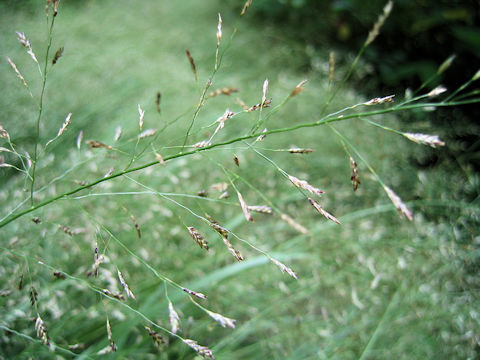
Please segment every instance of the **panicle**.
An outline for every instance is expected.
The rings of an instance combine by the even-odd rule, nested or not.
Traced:
[[[174,308],[172,303],[173,302],[169,301],[168,310],[169,308],[169,319],[171,326],[171,330],[175,335],[180,328],[180,319],[178,314]]]
[[[289,96],[291,98],[299,94],[305,90],[304,86],[307,82],[307,80],[303,80],[298,84],[296,86],[292,91]]]
[[[68,126],[71,122],[71,119],[72,113],[69,113],[66,118],[64,122],[58,132],[55,138],[52,139],[47,142],[45,146],[46,147],[52,142],[55,140],[65,132]]]
[[[198,79],[198,75],[195,63],[190,51],[187,49],[185,49],[187,57],[191,66],[191,68],[194,74],[194,76],[196,80]]]
[[[110,348],[112,352],[116,352],[117,351],[117,347],[113,340],[113,338],[110,323],[108,317],[106,322],[107,332],[109,343]]]
[[[244,5],[240,15],[243,16],[246,12],[248,8],[249,8],[253,1],[254,0],[247,0]]]
[[[289,179],[296,187],[304,189],[313,194],[319,195],[320,196],[323,192],[323,191],[309,184],[307,181],[301,180],[291,175],[288,175]]]
[[[390,1],[384,6],[383,12],[379,17],[377,21],[374,25],[371,31],[369,32],[368,37],[365,43],[365,46],[367,46],[375,40],[375,39],[379,34],[381,28],[390,14],[393,7],[393,3],[394,2]]]
[[[341,224],[339,220],[329,213],[322,208],[318,202],[317,202],[311,198],[308,198],[308,200],[313,207],[322,215],[328,219],[338,224]]]
[[[41,318],[38,314],[35,323],[35,327],[37,335],[41,340],[43,345],[50,345],[49,337],[47,328],[44,322]]]
[[[156,332],[147,326],[144,326],[144,327],[147,331],[148,332],[150,337],[153,339],[154,343],[157,348],[161,346],[162,345],[166,344],[166,340],[157,332]]]
[[[38,61],[34,53],[31,45],[29,40],[26,37],[24,33],[16,32],[17,36],[17,40],[27,49],[27,52],[34,61],[35,62],[38,64]]]
[[[182,339],[182,341],[196,352],[202,357],[205,359],[213,359],[215,358],[213,352],[208,348],[204,346],[199,345],[195,340],[187,339]]]

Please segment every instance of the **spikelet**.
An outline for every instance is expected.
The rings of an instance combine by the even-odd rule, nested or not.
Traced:
[[[32,221],[36,224],[41,224],[42,222],[43,221],[39,218],[37,217],[33,217],[35,218],[32,218]]]
[[[146,129],[138,135],[138,138],[141,139],[148,137],[154,136],[157,132],[159,130],[155,129]]]
[[[171,326],[171,330],[175,335],[180,328],[180,319],[178,314],[174,308],[170,300],[169,302],[168,308],[169,310],[169,319]]]
[[[239,160],[237,156],[235,154],[233,159],[234,159],[235,166],[236,165],[237,167],[241,166],[239,164]]]
[[[323,192],[323,191],[309,184],[307,181],[301,180],[291,175],[288,175],[289,179],[296,187],[301,188],[313,194],[319,195],[320,196]]]
[[[280,215],[281,219],[297,231],[303,234],[307,234],[310,232],[306,228],[297,222],[288,215],[284,213],[281,213]]]
[[[38,64],[38,61],[34,53],[29,40],[26,37],[24,33],[16,32],[17,36],[17,40],[27,49],[27,52],[34,61],[34,62]]]
[[[384,189],[392,202],[399,212],[399,213],[404,215],[406,216],[408,220],[412,221],[413,219],[413,215],[412,213],[403,202],[399,196],[394,193],[392,189],[391,190],[388,186],[384,186]]]
[[[227,248],[231,254],[235,257],[237,261],[242,261],[245,259],[243,255],[239,252],[241,251],[236,250],[230,242],[227,237],[222,236],[222,239]]]
[[[328,219],[338,224],[341,224],[339,220],[332,215],[326,211],[314,200],[310,198],[308,198],[308,200],[313,207],[322,215]]]
[[[194,240],[200,247],[205,249],[208,251],[209,248],[208,243],[200,233],[193,227],[187,227],[188,230],[191,236]]]
[[[304,154],[311,153],[315,150],[308,148],[290,148],[289,151],[289,153],[294,154]]]
[[[210,92],[208,96],[210,98],[215,97],[221,95],[225,95],[229,96],[233,93],[239,92],[238,88],[227,87],[223,87],[223,88]]]
[[[44,322],[41,318],[38,314],[35,323],[35,327],[37,335],[37,337],[41,339],[42,343],[42,344],[47,346],[50,345],[47,328]]]
[[[246,3],[245,3],[240,15],[243,16],[245,14],[247,10],[250,6],[252,4],[253,0],[247,0]]]
[[[248,209],[248,206],[245,202],[241,194],[237,191],[237,193],[238,199],[245,217],[247,221],[254,222],[254,220],[250,213]]]
[[[221,182],[223,183],[215,183],[210,186],[211,189],[214,190],[221,192],[223,192],[227,190],[228,186],[229,185],[225,182]]]
[[[60,58],[63,54],[64,50],[64,48],[63,46],[59,48],[54,55],[54,56],[52,60],[52,65],[55,65]]]
[[[115,142],[119,140],[121,138],[122,134],[122,128],[121,126],[117,126],[115,130],[114,140]]]
[[[421,144],[430,146],[434,148],[437,146],[443,146],[446,144],[442,141],[441,141],[437,135],[432,135],[417,133],[403,133],[402,135],[408,139],[419,144]]]
[[[452,64],[456,57],[455,53],[454,55],[452,55],[443,62],[439,67],[437,71],[437,74],[441,74],[447,70]]]
[[[193,147],[198,148],[202,148],[208,146],[212,145],[211,144],[211,142],[207,140],[205,141],[201,141],[197,143],[194,144]]]
[[[291,92],[289,96],[291,98],[292,98],[298,95],[305,90],[304,86],[307,82],[307,80],[303,80],[298,84],[296,86]]]
[[[434,97],[439,95],[447,91],[447,88],[441,85],[439,86],[438,86],[432,90],[426,95],[429,97]]]
[[[113,338],[110,323],[108,317],[106,323],[107,330],[107,334],[109,342],[109,345],[112,352],[116,352],[117,351],[117,347],[113,340]]]
[[[100,265],[100,264],[104,262],[104,258],[103,255],[99,255],[98,247],[97,243],[95,246],[94,253],[94,262],[92,266],[92,270],[90,270],[87,274],[87,276],[91,276],[98,277],[98,269]]]
[[[22,82],[25,87],[29,90],[29,87],[24,78],[17,68],[15,64],[8,56],[6,58],[10,65],[13,69],[15,72],[17,76]],[[33,96],[30,92],[30,94],[33,98]]]
[[[255,142],[260,142],[264,140],[266,136],[265,134],[267,131],[266,127],[262,132],[264,133],[256,138],[258,139],[255,140]]]
[[[250,211],[257,212],[262,214],[271,215],[273,214],[273,209],[270,207],[263,205],[259,206],[248,206],[248,210]]]
[[[263,84],[262,95],[262,99],[261,104],[264,104],[266,100],[266,96],[268,89],[269,82],[266,78]]]
[[[52,142],[55,140],[65,132],[68,126],[71,122],[70,118],[71,120],[72,113],[69,113],[66,118],[64,122],[58,132],[55,138],[52,139],[47,142],[45,146],[46,147]]]
[[[215,358],[212,351],[206,347],[204,346],[199,345],[195,340],[187,339],[182,339],[182,341],[200,355],[202,358],[207,359],[215,359]]]
[[[221,326],[225,328],[226,327],[235,328],[235,324],[233,323],[237,320],[229,318],[217,313],[207,310],[206,310],[209,316],[219,323],[220,323]]]
[[[332,83],[334,79],[335,63],[335,54],[332,50],[329,54],[329,83]]]
[[[57,226],[66,234],[70,236],[73,236],[74,234],[69,227],[62,225]]]
[[[222,36],[222,20],[221,15],[222,14],[218,13],[218,18],[217,31],[216,35],[217,39],[217,49],[219,48]]]
[[[144,119],[145,111],[141,109],[140,104],[138,104],[139,120],[139,126],[140,130],[142,130],[144,122]]]
[[[133,215],[130,215],[130,217],[134,224],[137,234],[137,235],[140,240],[141,236],[141,230],[139,225],[136,219]]]
[[[228,237],[228,231],[220,225],[217,221],[213,219],[210,215],[206,214],[206,216],[209,221],[209,225],[218,233],[223,237],[229,238]]]
[[[61,273],[63,272],[58,271],[54,271],[53,274],[53,276],[57,279],[61,280],[65,280],[66,278],[65,274]]]
[[[99,141],[91,140],[87,140],[86,143],[91,148],[102,148],[109,149],[109,150],[113,149],[112,147]]]
[[[29,294],[30,302],[33,307],[37,302],[38,298],[38,293],[35,288],[36,287],[31,286],[31,288]]]
[[[155,153],[156,160],[162,165],[165,166],[166,164],[166,163],[163,158],[162,155],[158,154],[160,153]]]
[[[202,293],[198,292],[196,292],[192,290],[186,288],[182,288],[183,291],[191,295],[201,299],[205,299],[208,297]]]
[[[161,111],[160,105],[161,99],[161,93],[159,90],[156,95],[155,106],[158,113],[162,112]]]
[[[280,268],[282,272],[286,272],[289,275],[297,280],[298,279],[296,274],[293,270],[274,258],[270,258],[270,259],[274,264]]]
[[[393,7],[393,2],[389,1],[385,6],[383,10],[383,12],[379,17],[377,21],[374,25],[371,31],[369,32],[368,37],[365,43],[365,46],[367,46],[375,40],[375,39],[379,34],[380,29],[391,12],[391,11]]]
[[[161,346],[166,344],[166,340],[157,332],[156,332],[147,326],[144,326],[144,327],[147,331],[149,334],[149,335],[153,340],[156,347],[158,348]]]
[[[194,74],[195,79],[197,80],[198,78],[198,74],[197,72],[195,63],[190,51],[187,49],[185,49],[186,54],[190,64],[192,70]]]
[[[360,183],[358,171],[357,164],[353,158],[351,156],[350,158],[350,165],[352,170],[352,174],[351,179],[354,192],[355,191],[358,189],[358,186]]]
[[[102,292],[106,295],[114,298],[118,300],[125,301],[125,296],[123,294],[119,293],[112,293],[110,290],[106,289],[102,289]]]
[[[263,102],[264,103],[259,103],[252,106],[244,110],[247,112],[251,112],[256,110],[260,108],[265,108],[270,107],[271,103],[272,103],[272,99],[268,99]]]
[[[134,300],[136,300],[136,298],[133,293],[130,289],[124,278],[122,274],[118,269],[117,271],[119,280],[126,293],[128,297],[130,297]]]
[[[0,123],[0,138],[4,138],[8,140],[10,139],[10,137],[8,133],[3,127]]]
[[[80,151],[82,141],[83,139],[83,132],[81,129],[80,132],[78,134],[76,142],[77,149],[79,149]]]
[[[390,95],[390,96],[374,98],[364,103],[363,105],[367,105],[368,106],[380,104],[385,103],[390,103],[394,101],[393,98],[396,96],[394,95]]]
[[[476,81],[476,80],[480,79],[480,70],[478,70],[474,75],[472,78],[472,81]]]

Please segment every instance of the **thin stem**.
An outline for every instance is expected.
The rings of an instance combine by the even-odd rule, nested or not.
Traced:
[[[476,103],[480,103],[480,98],[448,103],[436,103],[414,104],[399,108],[389,108],[361,113],[342,115],[332,118],[327,116],[315,122],[299,124],[291,127],[273,129],[265,132],[259,132],[254,134],[246,135],[192,150],[187,152],[182,152],[163,158],[166,161],[191,155],[218,147],[235,143],[245,140],[257,137],[261,135],[267,135],[288,132],[303,128],[315,127],[328,124],[333,122],[346,120],[354,118],[386,114],[403,110],[407,110],[428,107],[443,107],[460,105]],[[111,180],[129,173],[135,172],[159,164],[158,161],[153,161],[143,165],[116,173],[106,177],[98,179],[89,184],[84,185],[51,198],[5,219],[0,222],[0,228],[23,216],[47,205],[55,201],[69,196],[94,186],[103,182]]]
[[[49,53],[51,46],[52,42],[52,38],[53,28],[55,20],[55,16],[52,15],[52,18],[48,32],[48,40],[45,57],[44,72],[43,70],[42,83],[41,93],[40,95],[38,113],[36,123],[35,145],[34,150],[34,155],[32,161],[31,187],[30,192],[30,200],[32,207],[34,204],[34,200],[33,198],[35,181],[36,169],[38,150],[38,146],[40,138],[40,124],[43,111],[43,102],[46,85],[48,69],[49,57]]]

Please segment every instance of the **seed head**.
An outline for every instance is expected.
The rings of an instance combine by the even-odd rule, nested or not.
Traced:
[[[47,328],[44,322],[38,314],[35,323],[35,327],[37,334],[37,335],[41,340],[43,345],[50,345]]]
[[[200,247],[201,248],[203,248],[208,251],[209,247],[208,248],[208,243],[200,233],[193,227],[187,227],[188,230],[191,236]]]
[[[235,328],[235,324],[233,323],[237,320],[229,318],[217,313],[207,310],[208,315],[214,319],[215,321],[219,322],[221,326],[225,328],[226,327]]]
[[[289,175],[288,176],[290,180],[296,187],[304,189],[313,194],[319,195],[320,196],[323,192],[323,191],[309,184],[307,181],[301,180],[293,176]]]
[[[119,280],[127,295],[129,297],[136,301],[136,298],[133,293],[130,289],[124,278],[122,274],[118,269],[117,271]]]
[[[274,264],[280,268],[282,272],[286,272],[289,275],[297,280],[298,280],[296,273],[290,268],[285,265],[279,261],[273,258],[270,258],[270,259]]]
[[[397,209],[399,213],[404,215],[406,216],[408,220],[412,221],[413,219],[413,215],[412,213],[403,202],[399,196],[394,193],[392,189],[391,190],[388,186],[384,186],[384,189],[392,202]]]
[[[241,194],[237,191],[237,196],[241,206],[242,210],[247,221],[254,222],[254,220],[250,213],[248,209],[248,205],[245,202]]]
[[[206,347],[204,346],[199,345],[196,341],[189,339],[182,339],[183,342],[190,347],[202,357],[205,359],[213,359],[215,358],[212,351]]]
[[[339,220],[329,213],[322,208],[318,202],[317,202],[311,198],[308,198],[308,200],[313,207],[321,214],[328,219],[338,224],[341,224]]]
[[[178,314],[175,310],[170,300],[169,303],[169,307],[168,305],[169,313],[169,319],[171,326],[171,330],[175,335],[180,328],[180,319]]]
[[[446,144],[442,141],[441,141],[437,135],[432,135],[417,133],[403,133],[402,135],[408,139],[419,144],[421,144],[430,146],[434,148],[437,146],[443,146]]]
[[[307,80],[303,80],[298,84],[296,86],[292,91],[289,96],[291,98],[299,94],[305,90],[304,86],[307,82]]]
[[[208,297],[202,293],[193,291],[186,288],[182,288],[183,291],[191,295],[201,299],[205,299]]]

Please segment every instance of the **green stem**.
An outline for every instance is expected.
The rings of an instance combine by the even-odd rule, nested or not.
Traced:
[[[52,18],[48,32],[48,42],[45,57],[44,72],[43,70],[42,83],[41,94],[40,96],[38,113],[36,123],[36,128],[34,154],[32,161],[32,167],[30,197],[30,202],[33,207],[34,201],[33,196],[34,192],[35,178],[37,159],[38,151],[38,146],[40,138],[40,124],[43,111],[43,102],[46,85],[47,76],[49,59],[49,53],[52,43],[52,38],[53,28],[55,20],[55,16],[52,15]]]
[[[164,158],[165,162],[173,159],[195,154],[199,152],[209,150],[214,148],[239,142],[245,140],[257,137],[261,135],[265,135],[288,132],[303,128],[315,127],[333,122],[368,116],[380,115],[402,110],[408,110],[426,107],[440,107],[460,105],[476,103],[480,102],[480,98],[456,102],[446,103],[438,103],[416,104],[409,105],[402,108],[388,108],[379,110],[360,113],[343,115],[332,117],[327,116],[315,122],[299,124],[291,127],[273,129],[265,132],[260,132],[242,136],[186,152],[181,152]],[[126,174],[138,171],[158,164],[158,161],[153,161],[137,167],[125,170],[111,175],[107,177],[98,179],[92,183],[84,185],[67,192],[61,194],[37,204],[25,210],[11,216],[0,222],[0,228],[23,216],[47,205],[55,201],[69,196],[94,186],[103,182],[108,181]]]

